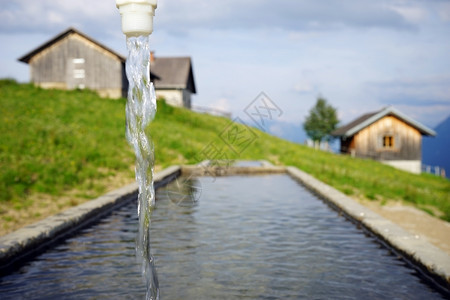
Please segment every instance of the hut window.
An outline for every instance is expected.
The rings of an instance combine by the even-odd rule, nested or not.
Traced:
[[[394,136],[390,135],[386,135],[384,136],[383,137],[383,141],[382,139],[383,144],[383,148],[394,148],[395,144],[395,141]]]
[[[73,63],[76,64],[83,64],[85,63],[85,59],[83,58],[75,58],[74,60],[73,58]]]

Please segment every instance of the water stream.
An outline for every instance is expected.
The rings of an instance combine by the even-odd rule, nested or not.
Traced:
[[[129,83],[128,98],[126,106],[126,136],[128,141],[135,151],[136,159],[136,179],[139,187],[138,204],[139,229],[136,244],[136,250],[137,258],[142,265],[142,272],[147,284],[147,290],[146,299],[159,299],[159,286],[153,259],[150,249],[150,228],[151,210],[154,204],[153,169],[154,160],[153,151],[153,145],[151,139],[146,135],[145,130],[154,117],[156,110],[156,97],[153,85],[150,81],[150,61],[149,36],[127,37],[128,57],[126,63],[126,72]]]

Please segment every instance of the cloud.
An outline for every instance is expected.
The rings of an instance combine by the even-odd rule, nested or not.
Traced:
[[[91,28],[100,32],[108,32],[115,19],[117,24],[121,21],[113,1],[107,0],[95,0],[97,1],[85,0],[70,1],[62,0],[41,0],[37,1],[19,0],[13,0],[5,3],[0,11],[0,32],[10,34],[39,32],[40,33],[54,33],[55,31],[60,31],[70,26],[75,26],[81,29],[86,28]]]
[[[379,97],[381,103],[396,105],[421,106],[447,106],[450,110],[450,75],[444,75],[442,76],[432,76],[424,78],[415,78],[397,79],[370,84],[369,90],[374,93]]]
[[[414,108],[419,112],[429,106],[442,113],[449,112],[450,78],[448,71],[448,22],[450,18],[450,5],[448,1],[436,0],[322,0],[318,1],[302,0],[243,0],[159,0],[152,45],[161,55],[190,55],[194,58],[196,82],[200,91],[194,98],[194,104],[210,107],[216,105],[239,115],[247,104],[262,90],[268,93],[284,111],[282,119],[297,122],[303,118],[320,92],[339,108],[340,116],[346,120],[368,111],[379,109],[384,105],[392,104]],[[113,0],[38,0],[3,0],[0,12],[0,44],[5,45],[0,63],[2,74],[19,77],[23,82],[28,76],[28,67],[15,61],[17,57],[70,26],[75,27],[115,50],[124,49],[125,45],[120,28],[120,17]]]
[[[391,2],[386,0],[375,1],[369,0],[323,0],[319,1],[297,0],[279,0],[275,2],[267,0],[249,0],[245,1],[231,0],[226,1],[220,0],[166,0],[159,1],[156,13],[155,26],[171,34],[186,36],[190,31],[201,29],[209,30],[256,29],[277,29],[288,30],[292,32],[326,30],[344,28],[385,28],[397,30],[414,30],[416,25],[412,21],[416,20],[419,10],[412,5],[406,5],[393,7],[385,4]],[[79,0],[75,1],[59,0],[41,0],[37,1],[23,0],[11,0],[3,4],[0,13],[0,33],[29,33],[34,32],[54,34],[55,31],[61,31],[67,27],[74,26],[82,30],[88,29],[97,35],[110,35],[112,31],[116,31],[120,20],[114,1],[110,0]]]
[[[316,89],[315,85],[307,81],[302,80],[294,85],[294,91],[299,93],[302,94],[308,94],[316,91]]]
[[[428,17],[428,12],[424,9],[419,7],[415,7],[402,5],[393,5],[389,7],[394,11],[398,12],[403,18],[409,22],[414,23],[419,23]]]
[[[388,98],[380,100],[381,104],[392,105],[399,105],[416,106],[421,107],[446,106],[450,110],[450,102],[448,101],[437,99],[431,97],[422,97],[414,95],[408,95],[392,95]]]
[[[416,26],[405,17],[412,14],[407,11],[414,11],[414,8],[403,7],[403,10],[396,9],[384,4],[390,1],[383,1],[361,0],[357,1],[347,0],[338,1],[330,0],[313,1],[301,0],[279,0],[275,2],[267,0],[255,0],[241,1],[235,0],[221,1],[180,0],[171,1],[167,0],[161,3],[158,18],[159,25],[169,30],[176,28],[194,28],[226,30],[239,28],[244,29],[278,28],[290,30],[320,30],[347,27],[370,28],[412,29]]]
[[[406,104],[404,105],[396,105],[396,108],[407,115],[413,119],[418,121],[425,125],[431,127],[429,128],[434,128],[440,123],[448,117],[450,117],[450,107],[447,105],[420,106],[410,106]]]
[[[231,111],[230,110],[230,104],[228,99],[224,98],[221,98],[219,99],[213,103],[211,105],[212,108],[222,111],[227,112]]]
[[[439,8],[439,12],[438,13],[441,20],[446,22],[450,22],[450,3],[446,2],[444,3],[442,3]]]

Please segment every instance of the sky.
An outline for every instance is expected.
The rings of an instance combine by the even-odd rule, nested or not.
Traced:
[[[276,0],[159,0],[154,21],[154,32],[149,40],[156,56],[191,56],[197,90],[193,100],[193,105],[212,107],[232,112],[233,116],[249,120],[245,110],[263,92],[280,109],[274,120],[300,126],[319,96],[336,108],[342,125],[365,113],[375,111],[390,105],[432,129],[450,115],[450,0]],[[121,31],[120,16],[113,0],[38,0],[0,0],[0,78],[11,77],[21,82],[29,82],[29,67],[17,59],[70,27],[74,27],[119,53],[126,55],[125,38]]]

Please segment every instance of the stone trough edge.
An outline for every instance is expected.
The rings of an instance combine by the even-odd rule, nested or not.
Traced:
[[[323,198],[338,210],[343,212],[352,219],[360,224],[374,234],[384,242],[421,268],[424,272],[429,273],[423,275],[430,275],[442,285],[450,291],[450,256],[444,251],[433,245],[424,238],[421,238],[407,231],[364,206],[358,203],[341,192],[295,167],[289,167],[286,168],[287,173]]]
[[[90,222],[94,221],[104,215],[108,213],[116,207],[128,201],[137,194],[138,187],[136,183],[132,183],[101,196],[97,198],[76,206],[37,222],[26,226],[4,236],[0,237],[0,273],[7,269],[12,267],[17,263],[39,252],[53,242],[71,233]],[[155,189],[165,184],[181,173],[181,166],[171,166],[159,172],[154,175],[154,181]]]

